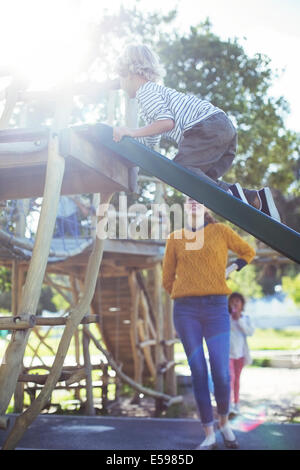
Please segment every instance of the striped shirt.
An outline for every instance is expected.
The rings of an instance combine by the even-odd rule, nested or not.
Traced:
[[[210,103],[195,96],[182,93],[170,88],[163,86],[149,80],[139,88],[136,95],[140,110],[140,116],[147,125],[159,120],[172,119],[175,124],[173,129],[160,135],[145,137],[138,137],[137,140],[145,145],[152,147],[158,145],[162,136],[178,145],[182,139],[183,133],[211,115],[218,113],[223,111]]]

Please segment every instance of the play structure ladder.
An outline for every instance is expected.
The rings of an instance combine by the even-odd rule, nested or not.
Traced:
[[[114,142],[112,136],[112,127],[104,124],[98,124],[91,126],[80,126],[70,129],[63,130],[60,137],[61,153],[65,154],[64,143],[69,131],[83,132],[87,138],[92,140],[110,150],[113,155],[125,158],[176,189],[198,201],[205,204],[211,210],[243,229],[247,232],[295,262],[300,264],[300,234],[287,226],[275,220],[249,205],[232,196],[213,184],[156,152],[139,143],[134,139],[126,137],[119,143]]]

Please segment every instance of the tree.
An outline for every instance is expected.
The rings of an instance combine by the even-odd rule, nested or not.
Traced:
[[[259,53],[249,58],[237,39],[222,40],[211,31],[211,24],[207,21],[190,29],[189,33],[182,38],[176,33],[173,38],[161,37],[157,48],[167,71],[165,84],[180,91],[194,94],[208,100],[225,111],[236,123],[239,139],[238,154],[231,170],[225,176],[229,182],[238,181],[245,187],[255,188],[268,185],[275,188],[277,199],[281,198],[281,209],[288,203],[290,208],[289,222],[292,227],[300,231],[300,218],[292,215],[297,213],[297,204],[293,205],[293,200],[300,195],[299,168],[299,158],[300,140],[296,133],[285,128],[283,117],[288,111],[288,105],[284,98],[274,99],[268,92],[275,77],[270,66],[270,59]],[[283,209],[283,219],[286,220],[286,211]]]
[[[247,298],[260,298],[263,296],[262,287],[257,283],[256,267],[253,265],[249,265],[243,269],[239,272],[235,272],[231,274],[229,279],[227,281],[229,288],[234,292],[238,292]]]
[[[300,275],[299,273],[296,277],[292,278],[288,276],[284,276],[282,279],[282,290],[291,298],[292,298],[296,305],[300,305]]]

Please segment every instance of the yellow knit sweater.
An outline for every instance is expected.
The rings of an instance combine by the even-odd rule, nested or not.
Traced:
[[[228,250],[231,250],[248,263],[251,262],[255,255],[254,249],[229,227],[221,223],[210,224],[204,227],[204,242],[203,247],[197,250],[190,250],[186,249],[186,244],[191,242],[192,232],[186,233],[184,229],[171,233],[167,241],[165,254],[163,262],[163,285],[172,298],[177,298],[189,296],[220,295],[229,295],[231,292],[226,283],[225,274],[228,258]],[[179,236],[182,238],[175,238]]]

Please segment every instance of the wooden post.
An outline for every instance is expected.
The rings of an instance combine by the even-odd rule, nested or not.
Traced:
[[[108,368],[108,364],[103,364],[102,369],[102,390],[101,394],[102,406],[102,413],[104,413],[107,411],[108,399],[108,385],[109,381]]]
[[[30,199],[20,199],[22,200],[17,200],[17,210],[18,212],[16,225],[16,229],[15,233],[17,237],[23,238],[25,237],[26,229],[26,218],[29,212],[30,208]]]
[[[131,313],[130,336],[134,365],[134,379],[137,383],[142,384],[143,361],[143,357],[139,348],[138,347],[138,326],[139,304],[139,300],[140,294],[136,278],[135,272],[133,270],[128,277],[131,296]],[[139,401],[138,395],[136,395],[133,400],[135,402]]]
[[[9,424],[9,418],[6,416],[0,416],[0,429],[5,430],[8,428]]]
[[[166,297],[165,298],[165,334],[166,340],[175,340],[175,331],[173,321],[173,302],[170,296],[165,292]],[[176,378],[175,369],[176,368],[172,367],[166,371],[166,393],[176,396],[177,392],[177,385]],[[174,361],[174,343],[166,346],[166,358],[169,363]]]
[[[12,263],[11,287],[11,308],[13,317],[16,317],[18,313],[18,302],[19,298],[18,294],[19,280],[19,263],[17,260],[13,260]]]
[[[0,118],[0,130],[5,129],[9,126],[9,122],[11,118],[13,111],[17,101],[19,90],[19,84],[17,79],[13,78],[11,83],[9,87],[7,88],[7,92],[5,106],[2,114]]]
[[[111,90],[108,95],[107,117],[107,123],[111,126],[113,126],[115,117],[116,106],[117,90]]]
[[[75,361],[78,367],[79,365],[80,367],[80,347],[79,332],[79,328],[77,328],[74,334],[75,354]],[[73,301],[74,305],[78,302],[79,298],[77,285],[75,276],[69,276],[70,283],[72,291]],[[81,401],[80,394],[80,390],[78,387],[75,391],[74,395],[75,399]]]
[[[92,370],[90,357],[89,348],[90,339],[87,334],[88,326],[84,325],[83,328],[83,346],[84,366],[86,378],[85,377],[86,383],[86,407],[85,405],[86,414],[90,416],[95,416],[95,410],[93,400],[93,393],[92,374]]]
[[[138,127],[138,104],[136,99],[129,99],[126,94],[125,101],[125,125],[131,128],[135,128]],[[139,171],[139,166],[129,168],[130,190],[136,192],[138,191],[137,178]]]
[[[70,342],[80,322],[89,309],[92,298],[94,294],[95,288],[103,253],[104,244],[104,240],[97,237],[94,244],[93,249],[90,255],[86,272],[84,288],[81,298],[70,314],[60,342],[54,362],[44,387],[36,399],[26,411],[16,419],[15,424],[4,444],[3,449],[13,449],[27,428],[33,421],[43,408],[48,401],[55,386],[60,376],[66,355],[69,348]],[[105,194],[103,198],[102,202],[108,204],[113,194]]]
[[[25,321],[31,313],[35,315],[39,299],[46,268],[56,218],[56,214],[59,200],[65,165],[65,161],[63,157],[59,155],[58,146],[58,131],[67,124],[72,101],[71,97],[66,91],[59,103],[49,139],[49,147],[44,194],[40,217],[34,247],[30,264],[26,279],[21,303],[19,307],[19,314]],[[13,332],[10,342],[5,353],[4,359],[0,369],[0,416],[5,413],[15,389],[18,377],[21,371],[23,357],[30,332],[30,330]]]
[[[161,238],[161,230],[162,226],[161,222],[162,218],[162,214],[160,217],[159,210],[158,212],[153,214],[153,217],[151,217],[151,238],[153,239],[157,239],[157,240]],[[155,204],[160,205],[164,202],[164,188],[163,183],[159,182],[156,185],[155,197],[154,200]]]
[[[20,299],[19,292],[19,282],[20,284],[19,277],[20,279],[19,272],[19,263],[17,260],[13,260],[12,265],[12,269],[11,304],[12,313],[13,317],[16,317],[18,313],[18,307]],[[14,393],[14,413],[20,413],[23,411],[24,399],[24,383],[17,383]],[[24,232],[25,234],[25,229]]]
[[[147,366],[151,375],[155,380],[156,377],[156,370],[154,362],[152,358],[151,350],[150,346],[146,345],[144,346],[143,347],[143,352]],[[140,319],[138,323],[138,329],[140,338],[142,342],[147,342],[148,338],[148,334],[144,332],[146,330],[144,321]],[[142,347],[142,343],[140,343],[139,345],[140,349]]]
[[[164,335],[164,323],[162,303],[162,293],[161,289],[162,283],[162,278],[161,267],[160,263],[157,263],[154,268],[154,306],[156,318],[156,327],[157,343],[155,349],[156,377],[156,390],[162,393],[164,390],[164,378],[161,369],[162,365],[165,363],[165,359],[162,342]]]

